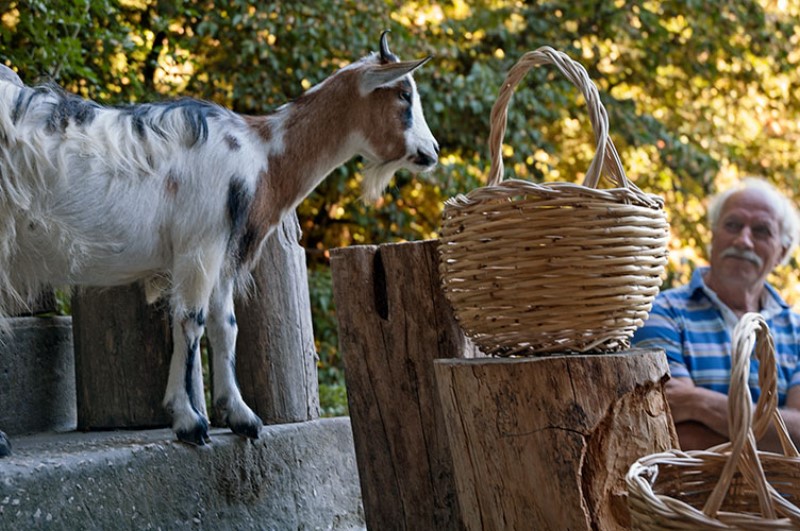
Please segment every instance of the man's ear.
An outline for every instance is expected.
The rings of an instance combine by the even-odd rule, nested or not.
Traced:
[[[783,264],[786,262],[789,257],[788,255],[789,253],[789,246],[783,245],[782,250],[781,257],[778,263],[778,265]]]

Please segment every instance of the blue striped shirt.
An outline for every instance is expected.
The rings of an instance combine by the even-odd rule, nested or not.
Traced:
[[[709,268],[698,268],[694,272],[690,283],[685,286],[663,291],[656,297],[649,317],[642,327],[636,331],[632,340],[633,346],[647,348],[663,348],[666,352],[672,377],[691,377],[695,385],[727,394],[729,386],[731,361],[731,338],[736,319],[734,313],[704,284],[703,275]],[[800,383],[800,318],[770,285],[766,284],[766,290],[760,313],[764,316],[774,340],[777,359],[779,406],[784,406],[788,389]],[[761,393],[758,384],[758,361],[751,359],[749,385],[755,401]]]

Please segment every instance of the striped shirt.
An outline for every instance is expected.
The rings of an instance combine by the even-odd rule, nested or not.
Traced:
[[[672,377],[691,377],[695,385],[727,394],[729,386],[731,362],[731,340],[737,317],[704,283],[703,276],[709,268],[700,268],[694,271],[691,281],[688,285],[663,291],[656,297],[649,317],[642,327],[636,331],[632,340],[633,346],[647,348],[663,348],[666,352]],[[762,301],[760,314],[764,316],[774,340],[777,359],[779,406],[784,406],[788,389],[800,383],[800,318],[770,285],[765,284],[766,288]],[[751,359],[749,386],[755,401],[761,393],[758,384],[758,361]]]

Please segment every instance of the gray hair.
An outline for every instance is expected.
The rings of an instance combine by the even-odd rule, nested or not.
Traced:
[[[800,240],[800,217],[792,201],[766,180],[756,177],[747,177],[732,187],[712,197],[708,210],[708,220],[712,231],[716,230],[723,207],[732,194],[745,190],[757,190],[764,194],[776,212],[781,233],[781,242],[786,249],[781,263],[786,263]]]

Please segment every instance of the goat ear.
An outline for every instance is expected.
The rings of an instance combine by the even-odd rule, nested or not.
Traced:
[[[380,87],[391,83],[406,75],[411,73],[420,67],[431,59],[430,56],[417,61],[403,61],[373,66],[367,69],[362,75],[361,84],[362,91],[366,94]]]

